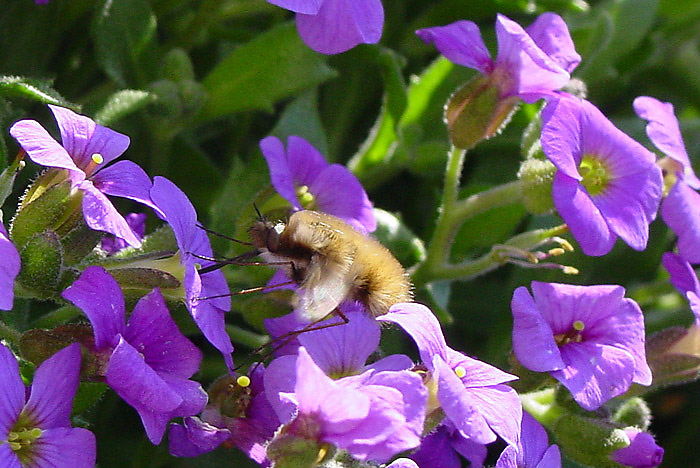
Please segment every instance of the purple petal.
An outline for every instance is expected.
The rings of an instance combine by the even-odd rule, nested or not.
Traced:
[[[498,42],[498,53],[496,61],[496,68],[504,67],[515,81],[515,89],[505,94],[510,95],[520,95],[545,92],[546,93],[559,89],[569,81],[569,74],[536,45],[534,41],[521,26],[501,14],[497,14],[496,31]]]
[[[293,206],[297,209],[302,209],[301,205],[298,200],[294,183],[294,176],[292,172],[292,167],[289,163],[287,153],[282,143],[277,137],[269,136],[260,141],[260,148],[267,162],[270,174],[270,178],[273,186],[277,192]]]
[[[292,135],[287,139],[287,149],[286,156],[288,167],[293,179],[294,185],[298,186],[303,185],[311,186],[320,173],[330,165],[320,152],[304,138]]]
[[[344,220],[363,233],[372,232],[376,229],[376,220],[373,213],[372,204],[358,179],[345,166],[334,164],[327,167],[320,172],[309,188],[310,192],[315,196],[317,205],[321,211],[331,214]]]
[[[517,459],[518,457],[518,448],[509,445],[502,451],[496,463],[495,468],[519,468]],[[536,465],[530,465],[522,464],[521,466],[524,468],[535,468]]]
[[[565,365],[561,358],[558,346],[554,340],[554,334],[550,326],[540,312],[537,306],[526,287],[520,287],[515,290],[511,303],[511,307],[513,315],[513,330],[512,334],[513,344],[513,350],[519,362],[528,369],[539,372],[562,369]]]
[[[4,345],[0,342],[0,381],[3,383],[0,386],[0,437],[6,437],[10,430],[14,425],[25,403],[25,387],[20,376],[18,363],[12,352]],[[0,448],[4,445],[0,443]]]
[[[616,237],[610,230],[600,211],[593,202],[587,192],[581,186],[577,180],[569,177],[562,172],[557,172],[554,177],[552,192],[554,202],[556,209],[568,226],[574,237],[579,243],[585,255],[598,256],[607,254],[615,244]]]
[[[183,419],[183,425],[177,424],[171,424],[169,432],[169,452],[176,457],[194,457],[212,451],[222,443],[231,437],[231,433],[228,429],[216,427],[205,422],[196,417],[187,417]]]
[[[342,434],[354,428],[368,416],[370,409],[370,399],[356,390],[338,385],[318,368],[304,348],[300,346],[296,366],[296,376],[295,393],[299,407],[299,413],[308,414],[318,413],[322,427],[322,433],[327,434]]]
[[[168,385],[156,371],[149,366],[137,349],[121,338],[119,344],[115,349],[109,362],[106,374],[107,382],[119,395],[123,399],[140,413],[145,412],[154,412],[161,413],[173,411],[183,402],[182,398]]]
[[[375,44],[380,40],[384,21],[384,14],[382,5],[380,0],[324,0],[318,12],[314,15],[298,13],[296,17],[297,29],[302,40],[312,49],[323,54],[337,54],[348,50],[361,43]]]
[[[544,52],[561,67],[570,74],[577,67],[581,60],[581,56],[576,52],[575,47],[567,26],[563,19],[558,14],[547,12],[539,16],[526,30],[528,34],[540,49]]]
[[[13,308],[14,290],[14,283],[15,279],[19,273],[21,267],[21,263],[18,251],[14,245],[10,240],[4,226],[0,221],[0,258],[4,259],[0,267],[0,310],[10,310]]]
[[[208,396],[206,392],[202,387],[200,383],[196,381],[186,379],[168,374],[161,373],[161,376],[171,389],[177,393],[182,399],[182,403],[174,410],[169,413],[169,418],[178,417],[186,417],[201,413],[207,403]]]
[[[433,360],[433,366],[437,374],[438,386],[437,397],[446,416],[455,426],[459,430],[460,434],[478,443],[485,444],[495,441],[497,436],[489,427],[486,421],[462,382],[451,368],[442,360],[440,356],[436,355]]]
[[[484,43],[477,25],[470,21],[458,21],[449,25],[417,30],[416,34],[426,43],[433,43],[440,53],[454,63],[477,70],[484,74],[488,74],[494,69],[494,64]]]
[[[562,458],[559,447],[556,445],[551,445],[545,452],[536,468],[562,468]]]
[[[198,301],[198,304],[192,310],[193,319],[206,338],[218,351],[222,353],[227,368],[233,369],[233,362],[231,354],[234,349],[229,336],[226,330],[225,317],[225,311],[212,304],[208,300]]]
[[[87,429],[79,428],[51,428],[43,431],[41,436],[36,443],[36,452],[32,455],[36,456],[36,465],[32,464],[31,466],[58,468],[94,468],[96,460],[96,440],[94,434]]]
[[[296,364],[297,356],[293,355],[286,355],[275,359],[270,363],[265,372],[264,377],[264,381],[265,393],[280,422],[285,423],[289,422],[292,418],[296,411],[297,407],[296,401],[292,401],[288,398],[281,398],[281,395],[293,393],[296,382]]]
[[[578,181],[583,180],[577,169],[583,155],[581,136],[582,132],[581,125],[581,102],[572,97],[561,97],[549,100],[542,113],[543,128],[541,134],[542,149],[549,159],[558,169],[569,177]]]
[[[116,209],[112,203],[102,192],[95,188],[91,181],[86,180],[81,183],[80,187],[84,192],[84,196],[82,205],[84,217],[87,225],[92,229],[109,233],[124,240],[132,246],[139,247],[141,243],[138,237],[134,233],[122,215]]]
[[[155,288],[151,293],[141,298],[135,307],[124,333],[124,339],[141,353],[150,367],[157,372],[164,372],[174,376],[188,378],[198,371],[202,356],[201,351],[189,340],[182,334],[168,312],[166,304],[159,290]]]
[[[409,455],[417,462],[419,468],[425,467],[434,468],[461,468],[462,464],[457,454],[452,447],[452,443],[455,437],[451,437],[445,425],[441,424],[426,436],[418,449]],[[481,466],[481,463],[477,463],[470,466]]]
[[[124,331],[125,323],[125,310],[123,294],[118,284],[104,268],[97,266],[91,266],[86,268],[78,279],[62,293],[62,297],[71,302],[85,313],[92,325],[94,332],[96,349],[100,350],[111,347],[116,346],[116,336]]]
[[[122,197],[132,199],[157,210],[157,208],[150,198],[150,190],[152,186],[151,180],[143,169],[135,163],[131,161],[120,161],[103,169],[92,176],[91,179],[96,188],[108,195]]]
[[[674,113],[674,109],[672,103],[665,103],[651,97],[641,96],[634,99],[633,106],[638,116],[648,121],[646,129],[647,135],[655,146],[665,154],[682,165],[683,169],[682,178],[687,184],[696,189],[700,189],[700,182],[694,172],[686,150],[680,130],[678,121]]]
[[[315,14],[317,13],[324,1],[325,0],[266,0],[272,4],[296,13]]]
[[[523,412],[522,417],[520,446],[521,448],[521,457],[523,461],[523,466],[530,468],[537,468],[549,445],[547,433],[541,424],[527,412]]]
[[[41,364],[35,374],[31,389],[31,394],[24,410],[30,412],[37,427],[44,429],[59,427],[70,427],[70,415],[74,396],[78,388],[81,356],[79,344],[74,343],[55,354]]]
[[[19,459],[15,452],[10,448],[9,444],[0,444],[0,466],[8,468],[23,468],[22,464]]]
[[[522,407],[518,396],[515,390],[505,385],[497,385],[475,388],[470,388],[468,392],[469,398],[482,416],[487,422],[490,428],[504,440],[508,445],[516,445],[519,441],[521,429]]]
[[[352,375],[363,369],[367,359],[378,348],[380,337],[380,331],[377,322],[362,311],[357,311],[348,315],[349,323],[313,331],[305,332],[298,336],[299,343],[304,346],[316,364],[328,375]]]
[[[510,381],[517,380],[517,376],[505,372],[489,364],[476,360],[448,347],[447,352],[448,358],[446,362],[453,369],[460,367],[464,370],[465,374],[461,379],[465,387],[476,387],[496,385]]]
[[[697,248],[700,243],[700,195],[679,179],[671,189],[661,205],[661,216],[664,221],[678,236],[677,244],[679,253],[684,259],[691,263],[700,263],[700,249]]]
[[[378,372],[385,371],[397,371],[410,369],[414,365],[412,360],[408,356],[395,354],[378,360],[367,366],[368,369]]]
[[[377,318],[377,320],[396,323],[410,335],[417,344],[422,361],[432,371],[433,356],[438,355],[444,360],[448,360],[447,351],[447,347],[444,336],[436,317],[426,306],[418,303],[401,303],[391,306],[388,313]]]
[[[612,398],[626,392],[632,382],[632,372],[635,366],[634,357],[627,351],[612,346],[585,343],[574,343],[562,346],[561,351],[563,359],[567,364],[566,368],[551,373],[551,375],[561,382],[571,393],[574,399],[586,410],[593,411]]]
[[[401,412],[405,420],[404,429],[419,436],[423,433],[426,407],[428,396],[428,392],[421,379],[417,373],[406,370],[404,371],[388,371],[375,373],[367,383],[369,385],[380,385],[390,387],[398,390],[401,394]]]
[[[33,120],[23,120],[14,124],[10,129],[10,134],[17,140],[21,147],[25,150],[32,161],[43,166],[68,169],[78,176],[78,180],[84,178],[84,171],[78,167],[64,147],[59,144],[39,123]]]
[[[58,124],[62,139],[62,145],[71,156],[79,168],[84,169],[91,163],[93,154],[100,154],[104,160],[103,164],[107,164],[124,153],[129,145],[129,137],[110,129],[97,124],[90,118],[77,114],[66,108],[49,105]]]
[[[663,253],[662,260],[663,265],[670,275],[670,283],[684,296],[689,292],[693,292],[700,295],[700,283],[694,270],[690,264],[680,256],[671,252]]]

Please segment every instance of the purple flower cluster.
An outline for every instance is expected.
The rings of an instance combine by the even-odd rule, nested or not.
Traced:
[[[250,402],[236,418],[223,414],[223,410],[211,407],[198,418],[189,418],[171,433],[170,452],[182,456],[191,456],[211,449],[225,440],[230,440],[263,465],[271,461],[260,456],[260,447],[267,445],[267,457],[274,460],[301,440],[319,452],[326,444],[342,449],[358,460],[386,463],[401,452],[411,451],[408,456],[421,466],[435,453],[436,446],[448,448],[455,463],[441,466],[459,466],[458,453],[478,464],[482,463],[486,455],[486,445],[500,438],[510,445],[518,445],[522,410],[517,394],[504,383],[516,378],[447,347],[440,326],[430,310],[417,303],[398,304],[380,320],[398,324],[415,339],[422,363],[416,364],[405,355],[391,355],[367,364],[367,360],[378,348],[380,337],[380,324],[358,308],[343,310],[349,322],[327,327],[303,332],[294,337],[298,345],[272,361],[267,368],[257,367],[252,376]],[[266,430],[255,432],[255,441],[243,443],[244,436],[232,429],[243,422]],[[428,435],[424,436],[426,416],[438,424]],[[288,321],[291,333],[297,329],[296,324]]]

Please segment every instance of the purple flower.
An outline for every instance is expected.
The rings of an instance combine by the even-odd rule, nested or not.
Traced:
[[[372,210],[372,205],[360,182],[347,168],[338,164],[328,164],[318,150],[301,137],[293,136],[288,137],[286,152],[282,142],[278,138],[270,136],[260,141],[260,148],[268,164],[272,183],[278,193],[290,203],[294,210],[311,209],[328,213],[344,220],[363,232],[373,232],[376,228],[376,222]]]
[[[380,0],[268,0],[268,2],[296,13],[296,23],[299,34],[304,42],[315,51],[325,54],[337,54],[348,50],[361,43],[377,43],[381,37],[384,18],[383,8]]]
[[[149,439],[156,445],[161,441],[168,422],[171,418],[189,416],[199,413],[206,403],[206,394],[198,383],[189,379],[199,368],[202,356],[200,351],[179,330],[170,316],[162,295],[157,289],[140,299],[126,324],[124,298],[118,284],[102,267],[93,266],[85,269],[79,278],[61,295],[82,310],[87,316],[93,326],[95,351],[105,358],[104,376],[108,385],[139,413]]]
[[[523,366],[537,372],[548,372],[565,386],[572,394],[574,399],[586,410],[595,410],[610,399],[624,393],[633,382],[643,385],[650,385],[653,378],[645,357],[645,340],[643,315],[637,303],[624,297],[625,289],[616,285],[581,286],[551,283],[532,282],[533,297],[524,286],[515,290],[511,304],[514,319],[513,330],[513,348],[515,355]]]
[[[71,428],[70,417],[72,402],[78,388],[80,367],[80,346],[74,343],[60,351],[42,363],[36,371],[31,389],[27,389],[23,384],[16,359],[8,348],[0,344],[0,435],[0,466],[8,468],[94,468],[96,458],[96,444],[94,435],[84,428]]]
[[[437,386],[437,399],[448,420],[452,423],[462,437],[478,444],[485,444],[495,441],[497,435],[510,445],[518,444],[522,409],[517,393],[511,388],[503,384],[518,378],[489,365],[471,358],[447,346],[438,321],[428,308],[418,303],[400,303],[391,307],[389,313],[376,319],[395,323],[402,327],[416,342],[423,363],[431,375],[431,379]]]
[[[545,154],[558,169],[554,177],[552,192],[555,207],[587,255],[604,255],[611,250],[618,236],[634,249],[643,250],[646,246],[649,234],[648,225],[655,218],[662,191],[662,175],[655,163],[654,155],[614,126],[597,108],[587,101],[563,95],[549,101],[543,112],[542,147]]]
[[[197,214],[192,204],[184,193],[168,179],[156,176],[154,180],[150,195],[157,208],[173,230],[179,249],[180,262],[184,269],[184,289],[186,305],[193,317],[195,322],[209,342],[223,354],[228,369],[233,369],[232,353],[233,347],[226,331],[224,313],[230,309],[231,302],[229,289],[222,272],[217,270],[200,275],[198,271],[200,267],[205,267],[215,263],[196,256],[211,258],[213,253],[206,232],[197,226]]]
[[[673,106],[669,103],[664,103],[650,97],[643,96],[635,99],[633,104],[637,115],[648,121],[646,129],[647,134],[656,147],[668,157],[659,163],[670,172],[667,176],[672,187],[661,205],[661,216],[666,223],[678,236],[678,248],[680,255],[692,263],[700,263],[700,253],[696,247],[700,242],[700,195],[693,189],[700,189],[700,181],[694,172],[685,148],[677,119],[674,114]]]
[[[0,266],[0,310],[10,310],[13,308],[14,290],[14,283],[15,279],[19,273],[21,266],[20,256],[14,245],[9,238],[6,229],[2,223],[0,223],[0,256],[3,260]]]
[[[145,236],[145,228],[146,214],[142,213],[130,213],[124,217],[126,222],[140,241]],[[107,236],[101,240],[101,247],[107,254],[112,255],[127,247],[127,243],[123,239],[112,236]]]
[[[546,431],[528,412],[523,412],[521,436],[520,442],[517,447],[510,446],[506,447],[497,461],[496,468],[561,468],[561,455],[557,445],[549,445]]]
[[[210,402],[199,417],[188,417],[183,419],[183,425],[171,424],[169,439],[170,454],[181,457],[194,457],[210,451],[226,441],[232,443],[258,463],[264,466],[270,465],[266,455],[265,445],[273,436],[280,423],[267,399],[263,379],[265,368],[260,364],[253,372],[247,386],[241,384],[247,377],[235,378],[229,375],[223,377],[212,385]]]
[[[295,409],[291,411],[276,402],[281,380],[288,373],[274,363],[291,356],[279,358],[271,363],[265,375],[266,391],[281,420],[288,423],[282,432],[322,443],[329,443],[347,451],[354,457],[363,461],[385,462],[398,453],[419,446],[423,426],[427,393],[418,374],[408,371],[381,371],[371,370],[356,376],[333,380],[316,364],[304,347],[300,347],[298,356],[295,361],[295,380],[293,392],[283,392],[278,396],[284,402],[292,404]]]
[[[470,461],[470,467],[482,467],[487,454],[487,447],[464,438],[448,419],[424,438],[419,448],[409,455],[420,467],[431,468],[459,468],[463,466],[460,455]]]
[[[130,161],[121,161],[105,167],[124,152],[130,143],[127,136],[97,124],[87,117],[75,113],[68,109],[49,105],[56,119],[61,135],[62,145],[57,142],[39,123],[33,120],[24,120],[17,122],[10,128],[10,132],[35,163],[45,166],[67,170],[73,187],[83,192],[82,208],[86,224],[92,229],[109,233],[123,239],[129,244],[137,248],[141,242],[105,195],[110,195],[129,198],[152,207],[149,195],[151,184],[150,178],[139,166]]]
[[[634,428],[628,428],[624,430],[630,440],[630,445],[624,448],[615,451],[609,456],[613,461],[622,465],[635,468],[654,468],[661,464],[664,453],[664,449],[657,445],[653,437],[649,434]]]
[[[470,21],[458,21],[449,25],[418,30],[416,34],[427,43],[433,43],[444,56],[454,63],[477,70],[486,76],[490,76],[500,92],[501,98],[516,96],[527,102],[533,102],[559,89],[570,80],[569,72],[573,71],[580,61],[580,57],[576,52],[566,25],[558,15],[551,13],[544,13],[526,30],[503,15],[497,15],[496,24],[496,31],[498,42],[498,52],[496,60],[492,59],[476,24]]]

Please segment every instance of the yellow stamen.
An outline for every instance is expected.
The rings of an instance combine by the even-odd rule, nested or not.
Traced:
[[[247,376],[244,375],[240,376],[236,379],[236,383],[241,387],[245,388],[249,387],[251,383],[251,379]]]
[[[455,373],[460,379],[466,376],[466,370],[461,366],[457,366],[454,370]]]

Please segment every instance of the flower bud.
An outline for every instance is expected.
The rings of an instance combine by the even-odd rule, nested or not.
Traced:
[[[615,451],[609,456],[612,460],[622,465],[635,468],[653,468],[659,465],[663,459],[664,449],[657,445],[653,437],[649,434],[633,427],[623,429],[630,440],[630,444],[626,447]]]
[[[280,429],[267,447],[267,455],[276,468],[312,468],[329,459],[334,452],[329,445],[319,442],[316,438],[318,430],[316,421],[312,418],[297,418]]]
[[[633,426],[644,429],[648,428],[651,422],[651,411],[647,403],[641,398],[635,397],[627,400],[616,410],[612,419],[616,423],[626,426]]]
[[[23,295],[44,299],[57,298],[60,293],[61,278],[63,273],[63,248],[55,232],[48,230],[37,234],[27,240],[19,251],[22,267],[16,281],[21,286]]]
[[[549,160],[545,160],[534,158],[528,158],[522,162],[518,173],[518,177],[522,183],[522,189],[524,205],[529,212],[536,215],[547,213],[554,209],[552,194],[552,183],[556,168]]]
[[[496,83],[492,82],[491,76],[478,76],[468,82],[460,88],[449,98],[445,108],[444,118],[447,125],[451,141],[455,147],[463,149],[470,149],[478,143],[495,135],[506,125],[519,103],[519,99],[515,96],[502,98],[500,89]]]

